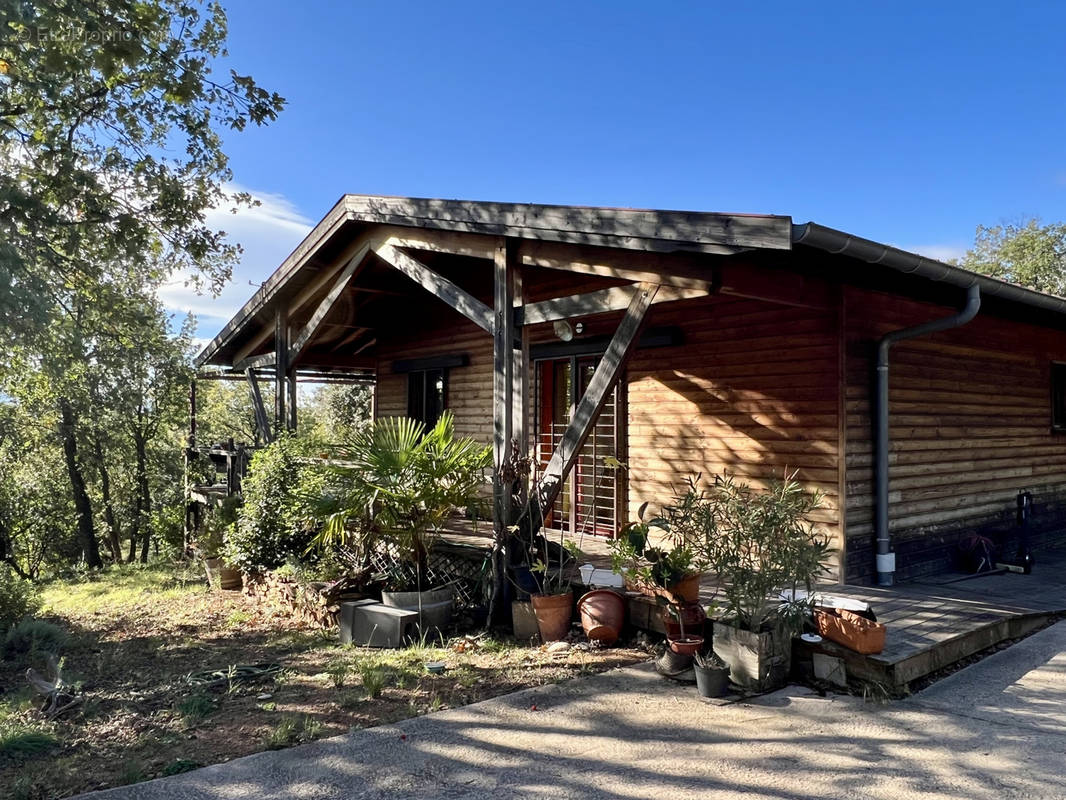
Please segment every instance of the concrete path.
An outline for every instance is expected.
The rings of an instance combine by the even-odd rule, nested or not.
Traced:
[[[792,798],[900,799],[905,798],[1066,798],[1066,623],[1060,623],[941,682],[917,697],[883,706],[844,696],[822,698],[796,686],[746,704],[716,705],[700,700],[693,690],[659,678],[646,665],[515,694],[389,726],[370,729],[280,752],[263,753],[178,776],[88,795],[99,800],[180,800],[187,798],[396,798],[552,798]]]

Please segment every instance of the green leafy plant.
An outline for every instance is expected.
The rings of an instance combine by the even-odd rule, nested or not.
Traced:
[[[347,679],[351,672],[351,666],[346,660],[338,658],[332,660],[326,664],[326,673],[334,687],[339,689],[343,687]]]
[[[379,697],[386,683],[386,672],[381,666],[368,662],[363,662],[359,664],[358,670],[362,684],[368,698],[373,699]]]
[[[55,624],[40,619],[24,619],[8,631],[4,639],[3,648],[3,656],[8,659],[27,654],[44,653],[59,654],[68,640],[67,632]]]
[[[389,587],[398,591],[425,589],[429,553],[442,523],[456,510],[470,506],[484,483],[484,472],[490,462],[490,449],[470,438],[456,437],[453,416],[446,411],[431,430],[418,421],[404,418],[384,418],[349,436],[340,449],[342,464],[331,466],[332,479],[327,486],[336,494],[327,499],[335,508],[312,543],[319,548],[349,547],[364,555],[382,544],[396,552],[396,567],[389,576]]]
[[[266,738],[266,745],[268,749],[280,749],[294,745],[311,741],[321,733],[322,724],[316,720],[306,715],[299,716],[285,715],[269,733]]]
[[[177,759],[164,766],[162,773],[165,777],[179,774],[197,769],[203,766],[200,762],[188,759]]]
[[[609,543],[612,571],[622,575],[633,584],[669,588],[691,574],[701,572],[708,566],[701,547],[705,531],[700,522],[700,516],[705,510],[694,495],[698,478],[689,480],[687,490],[676,496],[673,503],[663,507],[659,516],[647,519],[648,502],[643,503],[638,510],[637,519],[628,523],[620,529],[618,537]],[[652,528],[657,528],[666,533],[672,547],[647,547]]]
[[[212,698],[204,694],[191,694],[177,703],[177,710],[188,724],[198,722],[217,710],[217,705]]]
[[[804,489],[793,474],[770,482],[766,490],[757,490],[729,475],[717,476],[704,501],[710,511],[705,519],[704,552],[721,585],[725,615],[738,627],[757,632],[777,619],[796,630],[810,610],[806,601],[782,601],[780,591],[789,590],[793,599],[801,587],[810,593],[817,578],[825,573],[829,547],[829,539],[808,520],[809,515],[821,506],[821,495]]]
[[[319,493],[318,488],[324,478],[323,461],[314,458],[315,444],[286,434],[254,455],[250,465],[250,472],[243,484],[244,502],[235,524],[227,527],[223,554],[228,562],[249,573],[274,569],[284,564],[287,559],[304,556],[321,524],[315,513],[314,499]]]
[[[0,633],[5,632],[25,617],[34,613],[40,608],[41,602],[36,589],[33,583],[18,576],[7,566],[0,563]]]

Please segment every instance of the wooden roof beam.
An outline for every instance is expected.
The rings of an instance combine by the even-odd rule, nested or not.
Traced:
[[[373,247],[374,252],[384,261],[414,281],[490,334],[494,332],[494,316],[491,308],[452,282],[432,270],[391,243],[391,239]]]
[[[335,306],[345,288],[362,267],[370,250],[370,243],[366,242],[354,253],[341,271],[333,285],[318,306],[310,319],[297,335],[290,345],[288,359],[289,363],[294,363],[308,346],[312,337],[318,330],[325,319]]]

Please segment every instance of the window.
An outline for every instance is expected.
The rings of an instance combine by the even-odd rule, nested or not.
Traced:
[[[1051,370],[1052,430],[1066,432],[1066,363],[1051,363]]]
[[[434,426],[445,409],[446,385],[446,370],[442,368],[412,371],[408,373],[408,417],[423,422],[428,429]]]

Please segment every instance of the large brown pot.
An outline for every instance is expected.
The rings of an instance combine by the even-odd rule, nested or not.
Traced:
[[[239,590],[242,586],[242,578],[239,570],[224,563],[221,558],[207,558],[204,562],[209,584],[225,590]]]
[[[551,595],[533,594],[531,598],[542,642],[555,641],[565,639],[570,629],[573,607],[573,593],[569,591],[564,594],[558,595]]]
[[[598,589],[585,593],[577,604],[583,628],[588,638],[610,644],[617,640],[621,632],[625,616],[625,604],[623,599],[618,593],[608,589]]]

